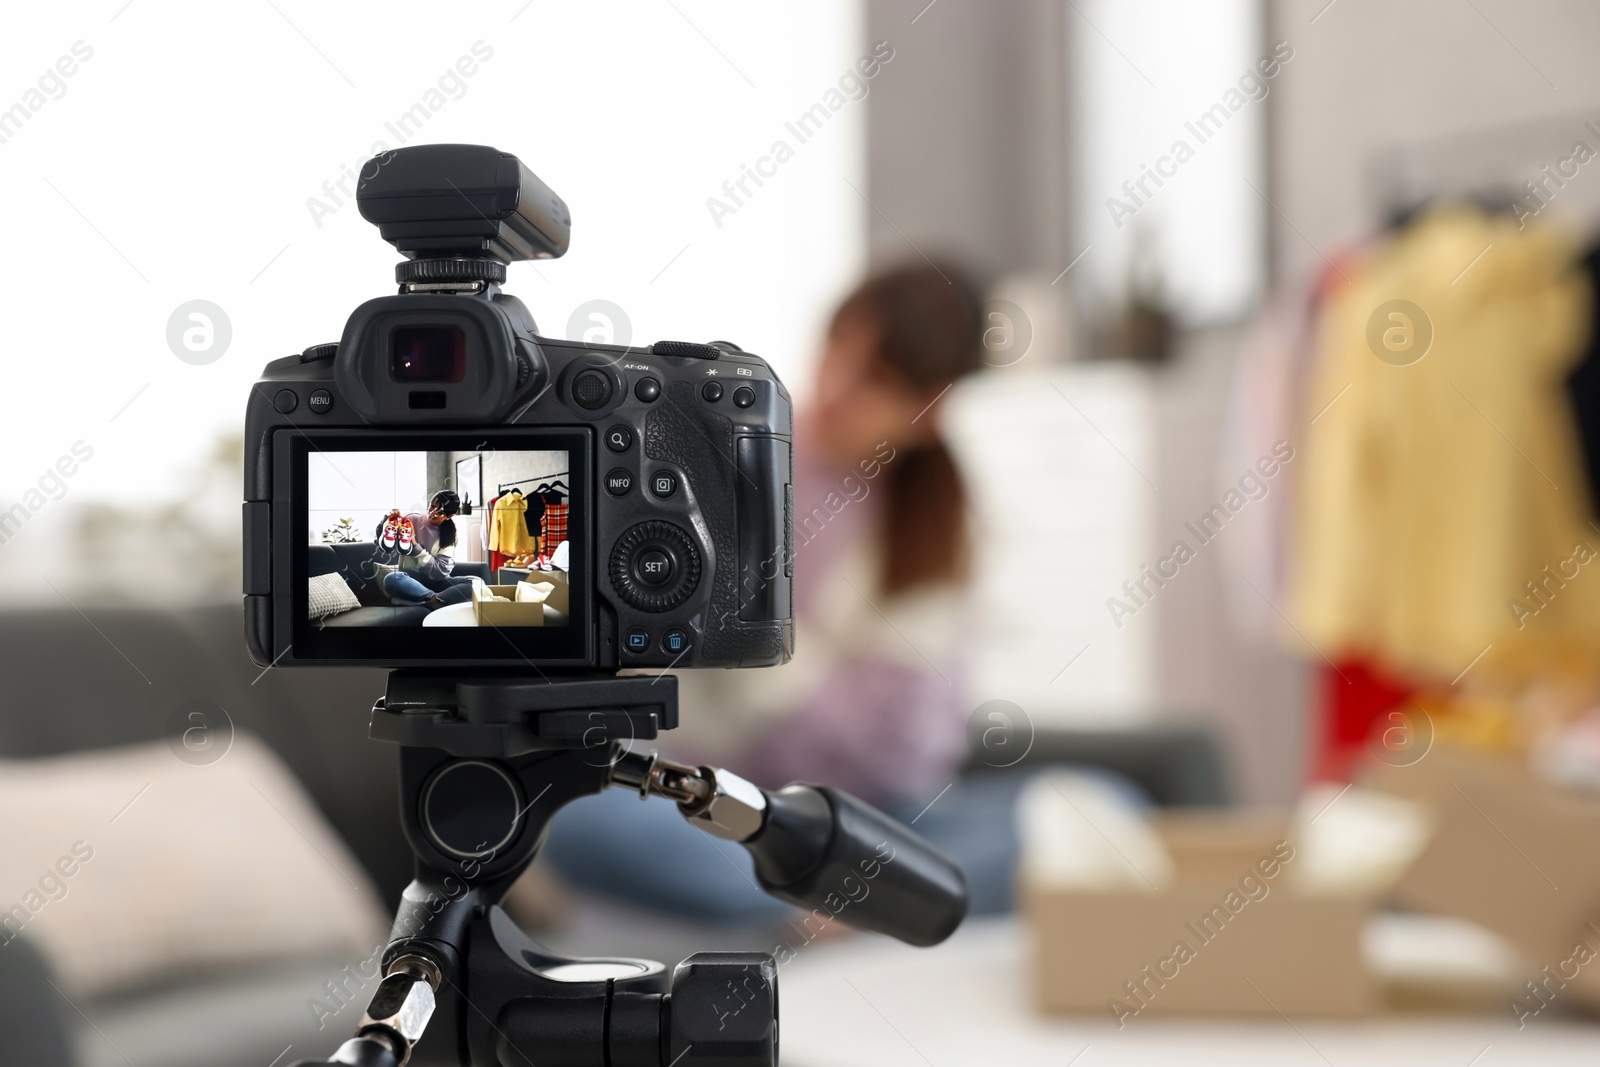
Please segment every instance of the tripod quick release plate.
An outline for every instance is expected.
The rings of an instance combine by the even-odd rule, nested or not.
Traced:
[[[409,747],[436,748],[457,756],[512,757],[543,750],[600,748],[615,742],[650,740],[677,726],[677,678],[671,675],[619,677],[607,674],[534,676],[397,671],[391,674],[386,695],[374,707],[369,736]]]

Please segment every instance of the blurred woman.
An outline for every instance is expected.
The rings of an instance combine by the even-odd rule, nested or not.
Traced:
[[[981,366],[980,298],[954,269],[924,265],[888,271],[867,281],[844,301],[832,319],[815,375],[811,401],[797,417],[795,480],[795,573],[796,654],[791,664],[763,671],[687,672],[680,678],[683,727],[672,738],[699,759],[716,759],[765,787],[799,778],[835,785],[889,810],[920,800],[924,805],[946,784],[966,750],[962,644],[972,543],[967,486],[938,429],[938,403],[958,379]]]
[[[767,788],[797,779],[837,786],[910,821],[952,784],[967,751],[963,639],[971,630],[966,596],[974,548],[968,488],[939,430],[939,403],[958,380],[981,366],[981,306],[978,291],[950,266],[918,264],[874,275],[849,296],[832,316],[808,405],[797,415],[794,499],[795,656],[781,668],[680,673],[680,728],[662,739],[670,754],[692,762],[719,764]],[[669,803],[641,804],[618,791],[578,802],[557,816],[544,854],[561,874],[582,887],[700,918],[753,921],[781,916],[785,910],[755,888],[743,849],[691,829]],[[697,861],[707,848],[722,848],[731,863]]]

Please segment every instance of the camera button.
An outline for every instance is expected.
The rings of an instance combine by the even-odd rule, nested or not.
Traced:
[[[625,648],[629,653],[640,654],[648,651],[650,647],[650,635],[648,631],[642,628],[633,628],[625,636]]]
[[[334,401],[332,393],[325,389],[316,389],[308,395],[308,407],[313,413],[324,414],[332,409]]]
[[[610,471],[606,477],[606,489],[611,495],[619,497],[627,495],[631,490],[633,481],[631,472],[625,469],[619,468]]]
[[[677,478],[671,473],[666,471],[660,471],[651,476],[650,487],[652,494],[659,498],[664,499],[673,496],[678,486]]]
[[[611,377],[603,371],[591,368],[581,372],[573,379],[571,389],[573,399],[582,407],[588,410],[597,410],[609,404],[613,395],[613,385]]]
[[[295,411],[298,406],[298,396],[293,390],[285,388],[280,390],[273,396],[273,407],[278,413],[287,415]]]
[[[717,402],[722,398],[724,391],[722,384],[717,381],[714,380],[705,382],[701,389],[701,393],[704,400],[708,402]]]
[[[629,427],[622,425],[617,425],[607,429],[605,439],[608,447],[612,452],[621,453],[628,451],[633,445],[633,433]]]
[[[647,377],[639,379],[634,388],[635,395],[639,401],[649,403],[658,399],[661,393],[660,381],[652,377]]]
[[[675,569],[674,562],[670,555],[658,548],[649,548],[635,557],[633,567],[636,576],[640,581],[650,585],[660,585],[671,579]]]
[[[741,386],[733,392],[733,401],[736,406],[740,408],[748,408],[754,404],[756,397],[754,390],[747,386]]]
[[[686,652],[690,644],[688,635],[682,628],[672,627],[663,634],[661,645],[662,650],[669,655],[678,656]]]

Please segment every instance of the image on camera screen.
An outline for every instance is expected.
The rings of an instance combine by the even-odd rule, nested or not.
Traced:
[[[373,627],[567,627],[570,618],[568,520],[571,512],[569,452],[562,450],[485,451],[312,451],[305,455],[308,551],[307,583],[309,623],[318,628]]]

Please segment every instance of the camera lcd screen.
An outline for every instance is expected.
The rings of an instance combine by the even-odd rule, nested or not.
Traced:
[[[296,506],[287,518],[299,547],[292,581],[296,657],[405,663],[452,659],[557,661],[586,654],[589,593],[592,582],[587,545],[587,446],[582,433],[499,431],[487,436],[434,431],[408,434],[296,436],[287,440]]]
[[[395,328],[391,335],[390,369],[392,380],[401,383],[459,383],[464,379],[466,367],[466,338],[463,329],[455,326],[415,326]]]

